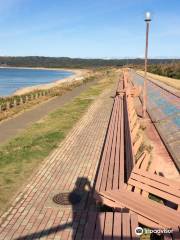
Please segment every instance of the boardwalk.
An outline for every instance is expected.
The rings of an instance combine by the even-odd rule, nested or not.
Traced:
[[[96,169],[100,155],[105,135],[112,106],[113,100],[111,96],[114,94],[114,88],[103,93],[73,129],[65,140],[45,161],[29,182],[25,189],[21,192],[16,200],[13,204],[13,207],[9,210],[8,215],[0,228],[0,240],[21,239],[63,239],[63,236],[72,233],[77,225],[78,219],[81,219],[82,228],[85,221],[85,211],[81,217],[81,210],[86,208],[87,209],[90,204],[89,197],[89,192],[94,180]],[[82,199],[81,204],[74,209],[70,206],[63,207],[65,206],[56,205],[52,200],[53,196],[60,192],[70,192],[74,189],[81,193]],[[82,232],[82,229],[80,229],[76,236]],[[30,236],[26,238],[21,238],[24,236]]]

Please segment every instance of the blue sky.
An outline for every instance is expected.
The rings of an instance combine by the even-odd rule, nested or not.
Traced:
[[[0,55],[11,56],[39,55],[40,56],[66,56],[70,57],[101,58],[144,57],[145,29],[144,14],[147,10],[152,12],[152,19],[150,33],[150,47],[149,49],[150,57],[180,57],[180,0],[0,0]]]

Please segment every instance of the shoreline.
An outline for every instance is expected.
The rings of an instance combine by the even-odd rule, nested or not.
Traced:
[[[0,66],[0,68],[17,69],[26,69],[41,70],[45,70],[64,71],[68,71],[72,73],[74,75],[60,79],[55,80],[49,83],[44,84],[34,85],[27,87],[23,87],[19,89],[18,89],[10,95],[6,97],[21,95],[38,90],[46,90],[55,87],[59,86],[63,83],[66,82],[70,82],[74,81],[81,80],[86,76],[89,71],[90,70],[84,69],[74,69],[56,68],[52,68],[34,67],[8,67]]]
[[[25,69],[40,70],[48,70],[46,71],[51,70],[55,70],[55,71],[59,70],[64,71],[62,70],[66,71],[70,71],[70,72],[75,70],[77,69],[66,68],[68,69],[64,68],[52,68],[38,67],[19,67],[5,66],[0,66],[0,70],[1,68],[4,69]],[[79,70],[78,68],[77,70]]]

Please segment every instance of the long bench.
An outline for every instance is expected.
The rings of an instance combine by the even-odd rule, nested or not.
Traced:
[[[122,184],[124,184],[129,178],[133,168],[135,164],[135,156],[142,142],[142,137],[137,138],[138,131],[140,127],[140,125],[137,119],[137,115],[131,102],[132,102],[131,98],[126,94],[124,81],[120,80],[118,84],[117,90],[111,115],[104,146],[100,163],[98,170],[97,178],[95,186],[95,190],[97,193],[103,191],[115,189],[120,189]]]
[[[99,197],[101,192],[116,189],[121,189],[121,186],[123,186],[127,177],[127,171],[130,175],[130,165],[125,167],[125,159],[129,156],[125,156],[126,149],[125,148],[124,135],[128,134],[128,130],[127,121],[125,124],[124,113],[125,108],[124,103],[124,83],[121,79],[118,83],[116,95],[114,99],[114,102],[105,141],[96,181],[94,195],[96,199],[96,202],[102,203],[104,196]],[[115,212],[109,212],[107,213],[101,213],[98,219],[98,222],[100,218],[100,232],[97,232],[94,225],[97,224],[95,220],[91,220],[98,217],[94,215],[90,217],[90,221],[86,228],[88,233],[84,236],[91,236],[88,239],[113,239],[133,239],[138,239],[135,233],[135,229],[138,225],[137,215],[135,214]],[[102,238],[102,231],[104,234],[104,238]],[[129,162],[131,161],[130,157]]]
[[[124,114],[123,97],[123,93],[120,94],[115,96],[114,103],[112,110],[111,116],[107,133],[105,140],[102,157],[100,163],[100,165],[98,169],[98,173],[95,188],[95,190],[97,193],[101,191],[105,191],[111,189],[119,189],[122,183],[123,185],[124,181]],[[123,88],[122,83],[123,85],[122,81],[119,81],[118,88]]]
[[[131,94],[131,90],[128,86],[127,77],[125,73],[124,80],[124,93],[123,97],[124,105],[124,124],[125,128],[124,135],[124,155],[122,155],[124,170],[124,183],[122,182],[120,188],[101,188],[97,189],[98,193],[99,201],[113,208],[122,208],[126,207],[138,215],[138,221],[148,227],[165,227],[174,228],[178,233],[180,225],[180,214],[179,210],[180,198],[179,183],[172,182],[172,181],[156,175],[155,167],[152,163],[150,166],[150,156],[148,152],[143,152],[139,158],[135,160],[136,155],[142,142],[142,136],[137,135],[140,126],[134,106]],[[149,199],[149,195],[156,196],[160,199],[164,199],[166,203],[168,201],[178,206],[174,209]],[[105,175],[103,181],[107,182],[107,177],[112,180],[112,172],[110,176]],[[109,159],[108,167],[111,165],[111,159]],[[117,162],[113,161],[113,166],[115,166]],[[114,123],[114,130],[116,133],[116,128]],[[107,159],[105,157],[104,162],[104,166]],[[120,144],[116,142],[111,144]],[[117,160],[121,163],[121,159]],[[103,172],[104,169],[99,169]],[[121,144],[123,144],[122,140]]]
[[[178,233],[179,229],[180,217],[178,209],[176,210],[149,199],[149,195],[156,195],[164,200],[173,202],[179,206],[180,200],[178,183],[173,183],[163,177],[157,176],[154,163],[150,165],[150,156],[148,152],[144,151],[137,160],[135,157],[142,143],[142,137],[138,133],[140,126],[134,106],[131,90],[128,86],[127,77],[125,73],[123,85],[118,84],[118,89],[113,108],[110,122],[106,138],[101,161],[98,171],[97,180],[95,188],[95,196],[97,201],[114,208],[129,208],[130,210],[138,215],[138,221],[148,227],[165,227],[174,228]],[[155,179],[150,180],[150,176]],[[162,183],[158,183],[161,179]],[[169,185],[166,185],[167,181]]]
[[[100,164],[98,168],[98,172],[95,187],[94,197],[96,198],[96,202],[102,203],[106,197],[102,195],[102,192],[110,190],[115,190],[120,189],[129,178],[135,163],[134,153],[139,149],[140,144],[139,140],[137,143],[137,135],[140,125],[137,120],[137,116],[131,103],[131,99],[126,94],[126,84],[124,80],[119,80],[118,84],[111,115],[109,125],[106,136]]]

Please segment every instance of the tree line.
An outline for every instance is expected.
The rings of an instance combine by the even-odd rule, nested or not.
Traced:
[[[180,79],[180,62],[175,62],[177,63],[163,64],[155,64],[157,65],[153,64],[148,66],[148,71],[152,73],[168,77],[178,79]]]
[[[142,65],[144,62],[144,60],[139,58],[135,59],[85,59],[79,58],[57,57],[46,57],[32,56],[29,56],[25,57],[0,57],[0,66],[21,67],[36,67],[57,68],[87,68],[106,67],[108,66],[113,67],[117,67],[127,65]],[[172,62],[172,59],[150,59],[149,62],[151,64],[167,64]]]
[[[57,68],[87,68],[110,67],[119,67],[126,66],[140,69],[144,70],[144,59],[137,58],[135,59],[87,59],[79,58],[57,57],[48,57],[30,56],[25,57],[0,57],[0,66],[13,67],[34,67]],[[148,70],[149,72],[169,77],[173,78],[180,79],[180,59],[149,59],[148,64]]]

